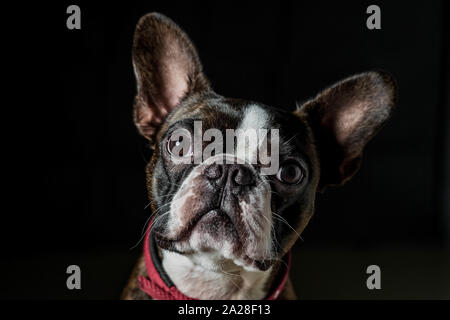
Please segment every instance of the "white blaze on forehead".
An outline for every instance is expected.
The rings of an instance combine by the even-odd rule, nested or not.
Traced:
[[[257,105],[253,104],[246,107],[243,119],[239,126],[240,129],[244,129],[251,128],[256,129],[267,128],[269,123],[269,114],[261,107]]]
[[[242,120],[237,129],[238,130],[242,130],[245,137],[245,139],[238,139],[236,149],[236,156],[253,164],[257,163],[257,159],[259,147],[264,142],[264,139],[258,139],[262,129],[269,129],[269,114],[261,107],[251,103],[246,109]]]

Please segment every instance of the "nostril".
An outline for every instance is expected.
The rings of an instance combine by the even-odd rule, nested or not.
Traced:
[[[223,172],[223,169],[221,165],[213,164],[212,164],[205,169],[204,174],[205,175],[209,178],[212,179],[218,179],[222,176]]]
[[[234,177],[234,181],[239,185],[245,186],[246,185],[250,185],[254,184],[255,180],[253,172],[247,167],[245,166],[238,166],[240,167],[236,170],[237,172]]]

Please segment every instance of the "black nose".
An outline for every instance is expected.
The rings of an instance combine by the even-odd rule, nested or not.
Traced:
[[[223,174],[223,166],[218,164],[211,164],[205,169],[204,174],[207,177],[214,180],[222,178]]]
[[[250,168],[248,166],[244,165],[231,165],[233,166],[229,168],[229,174],[235,183],[242,186],[250,185],[254,184],[255,180],[254,175]]]
[[[217,180],[217,182],[229,180],[232,185],[243,186],[251,185],[255,183],[255,176],[251,168],[244,164],[212,164],[206,168],[203,174],[210,179]]]

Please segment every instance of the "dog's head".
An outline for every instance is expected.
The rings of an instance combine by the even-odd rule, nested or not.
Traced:
[[[266,270],[290,248],[306,226],[313,213],[316,192],[328,185],[342,184],[358,170],[363,148],[390,116],[394,104],[395,88],[393,80],[387,73],[375,72],[363,73],[338,82],[292,112],[281,111],[256,102],[226,98],[213,92],[203,72],[197,52],[186,34],[169,19],[159,14],[152,13],[141,18],[136,29],[133,48],[133,62],[139,89],[135,101],[134,120],[141,134],[149,139],[154,152],[147,169],[147,184],[154,214],[155,239],[161,248],[188,255],[208,268],[216,268],[218,264],[232,263],[250,270]],[[227,134],[234,129],[234,137]]]

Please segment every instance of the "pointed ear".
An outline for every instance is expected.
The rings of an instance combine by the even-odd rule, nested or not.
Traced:
[[[369,72],[350,77],[341,81],[326,89],[314,98],[302,105],[296,113],[301,114],[307,119],[313,131],[320,160],[321,176],[318,188],[322,189],[327,185],[333,185],[342,184],[354,175],[359,167],[364,146],[378,131],[390,116],[395,104],[396,90],[395,82],[391,75],[385,72]]]
[[[194,46],[187,36],[172,20],[158,13],[151,13],[142,17],[138,22],[134,36],[132,54],[135,73],[137,80],[137,94],[134,107],[134,121],[141,134],[153,142],[155,135],[168,114],[186,97],[197,92],[208,90],[209,86],[208,82],[202,71],[202,66]]]

